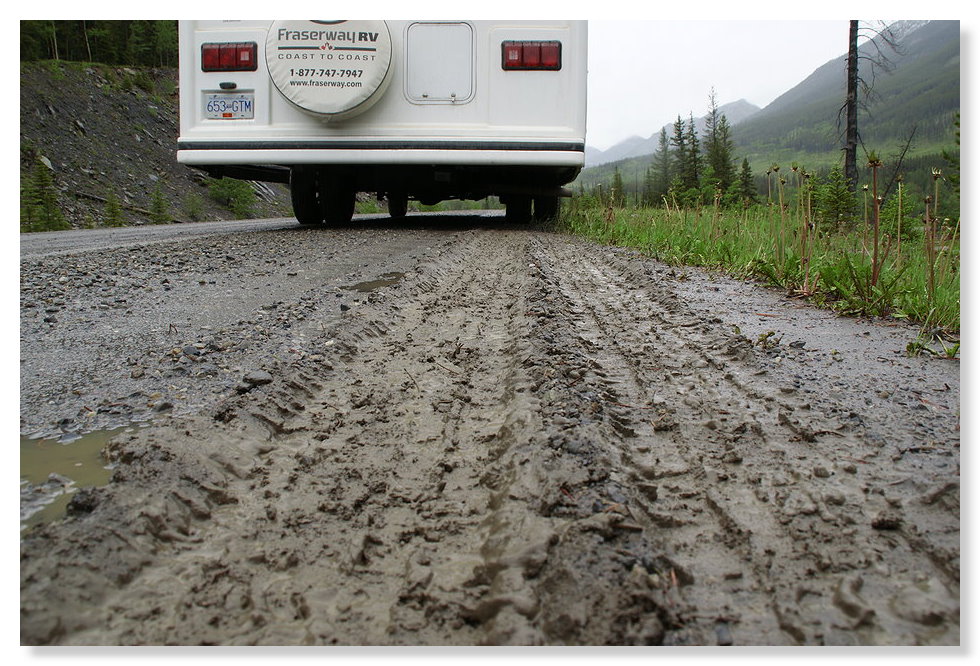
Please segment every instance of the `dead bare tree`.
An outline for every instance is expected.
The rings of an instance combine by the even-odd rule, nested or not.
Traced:
[[[891,25],[882,23],[880,29],[868,25],[862,28],[860,20],[851,20],[849,26],[849,42],[846,69],[847,87],[845,101],[838,113],[838,127],[840,127],[841,115],[845,117],[843,134],[845,159],[844,167],[845,177],[852,192],[856,192],[858,183],[857,148],[860,141],[860,135],[858,130],[859,88],[864,94],[864,98],[869,101],[873,98],[874,82],[878,72],[888,72],[895,66],[886,53],[901,54],[896,36]],[[869,62],[868,77],[862,77],[859,73],[859,64],[861,60]],[[862,31],[870,39],[861,49],[857,48]]]

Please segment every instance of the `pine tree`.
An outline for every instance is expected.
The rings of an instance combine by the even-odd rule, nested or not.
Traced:
[[[655,190],[655,178],[652,164],[647,166],[644,176],[641,200],[642,205],[647,206],[652,206],[656,204],[657,200],[657,196]]]
[[[853,221],[856,208],[856,199],[850,188],[850,184],[842,168],[838,165],[832,169],[826,179],[819,187],[817,194],[817,213],[821,223],[832,228],[844,225],[848,225]]]
[[[677,190],[679,194],[686,196],[690,192],[698,191],[701,171],[699,148],[699,143],[694,127],[693,117],[689,122],[683,121],[679,115],[673,127],[674,133],[672,140],[673,158],[676,169],[672,189]]]
[[[741,199],[745,205],[751,205],[759,203],[759,194],[754,182],[754,178],[749,163],[747,159],[743,158],[738,181],[738,191]]]
[[[118,198],[114,192],[110,191],[107,195],[104,207],[104,226],[115,227],[125,226],[126,222],[123,216],[122,208]]]
[[[623,183],[621,175],[617,166],[615,170],[611,187],[611,204],[616,207],[622,207],[625,203],[625,195]]]
[[[673,176],[674,162],[670,149],[670,143],[667,136],[666,128],[662,128],[660,135],[657,152],[654,157],[653,166],[654,171],[652,189],[654,197],[652,205],[659,205],[669,189]]]
[[[698,188],[700,183],[703,167],[701,154],[700,141],[697,136],[696,125],[693,118],[693,114],[691,114],[687,125],[686,132],[687,149],[686,162],[684,176],[689,188]]]
[[[671,145],[673,153],[672,158],[675,169],[671,180],[673,189],[681,188],[686,189],[688,185],[685,181],[684,175],[686,169],[688,148],[687,145],[687,133],[685,130],[685,123],[679,115],[673,126],[673,134],[671,140]],[[676,187],[672,184],[676,182]]]
[[[26,232],[63,230],[72,228],[64,217],[57,202],[58,195],[50,169],[39,157],[35,157],[31,171],[21,189],[21,231]]]
[[[719,112],[714,91],[712,88],[709,98],[709,112],[705,119],[704,145],[705,149],[705,164],[711,168],[716,185],[727,192],[736,179],[735,167],[733,161],[734,145],[731,135],[731,130],[725,115]]]
[[[151,194],[151,202],[150,206],[151,220],[154,224],[165,224],[171,221],[171,217],[168,208],[167,202],[163,194],[159,181]]]

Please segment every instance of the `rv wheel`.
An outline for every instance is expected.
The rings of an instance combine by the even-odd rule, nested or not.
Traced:
[[[290,171],[290,195],[294,215],[299,223],[303,225],[316,225],[321,223],[323,219],[318,193],[316,171],[300,167],[292,167]]]
[[[387,198],[389,215],[393,218],[402,218],[406,216],[408,203],[408,195],[401,193],[388,193]]]
[[[506,204],[506,221],[513,223],[524,224],[530,221],[532,200],[529,196],[515,195],[508,198]]]
[[[321,171],[320,174],[318,191],[322,218],[327,225],[332,226],[346,225],[351,222],[355,206],[356,192],[341,179],[333,177],[328,171]]]
[[[560,198],[556,196],[543,196],[534,198],[533,203],[534,209],[533,214],[535,221],[551,221],[557,218],[560,208]]]

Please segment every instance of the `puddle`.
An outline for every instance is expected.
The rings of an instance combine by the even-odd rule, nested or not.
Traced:
[[[21,436],[20,461],[20,516],[21,530],[64,517],[67,506],[72,496],[79,488],[103,486],[109,482],[111,472],[101,454],[101,450],[112,437],[128,428],[92,432],[65,443],[55,439],[33,439]]]
[[[401,280],[405,274],[400,272],[384,273],[380,278],[372,281],[363,282],[350,286],[341,287],[342,289],[367,293],[379,288],[395,284]]]

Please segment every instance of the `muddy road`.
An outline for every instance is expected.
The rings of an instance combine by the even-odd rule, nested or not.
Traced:
[[[282,226],[74,251],[35,249],[21,258],[21,434],[72,439],[87,432],[137,424],[105,446],[113,477],[106,486],[73,492],[67,518],[21,531],[21,639],[23,644],[665,645],[959,645],[960,641],[959,369],[956,362],[904,356],[913,328],[839,318],[750,284],[663,264],[554,233],[510,227],[491,217],[418,218],[401,227],[370,219],[341,232]]]

